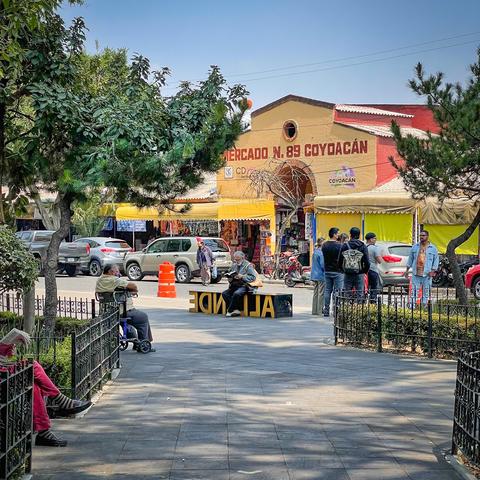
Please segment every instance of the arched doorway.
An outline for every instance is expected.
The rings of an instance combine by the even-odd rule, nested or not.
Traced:
[[[289,250],[297,250],[299,253],[299,260],[304,266],[309,264],[311,238],[306,238],[311,236],[307,223],[309,219],[306,216],[303,207],[306,201],[310,201],[317,193],[316,182],[312,171],[306,164],[300,161],[283,162],[277,169],[276,174],[282,190],[276,197],[276,220],[278,228],[277,234],[279,241],[278,245],[280,253]]]

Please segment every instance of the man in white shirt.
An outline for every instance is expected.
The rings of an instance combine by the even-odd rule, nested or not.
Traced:
[[[368,273],[368,277],[369,297],[371,302],[375,302],[377,298],[378,294],[381,289],[381,280],[378,269],[378,264],[380,264],[382,260],[380,253],[380,249],[376,245],[377,238],[375,233],[369,232],[365,236],[370,264]]]
[[[137,285],[121,277],[118,267],[115,265],[104,265],[103,273],[97,280],[95,291],[101,293],[113,292],[117,289],[125,289],[134,293],[138,292]],[[126,304],[127,312],[127,316],[131,318],[128,323],[132,325],[137,330],[139,341],[146,340],[153,341],[151,330],[147,314],[144,312],[134,308],[132,298],[128,295]],[[156,350],[152,348],[149,352],[153,352]]]

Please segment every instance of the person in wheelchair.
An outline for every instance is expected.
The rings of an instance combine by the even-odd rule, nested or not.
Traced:
[[[118,267],[115,265],[110,265],[106,264],[103,269],[103,273],[97,280],[95,291],[98,293],[112,293],[116,290],[125,289],[133,293],[137,293],[138,291],[137,285],[121,277]],[[134,308],[132,298],[129,296],[126,303],[127,315],[129,319],[128,323],[134,327],[137,331],[139,341],[148,340],[152,343],[153,339],[147,313]],[[155,352],[155,348],[151,348],[149,352]]]
[[[232,270],[226,274],[230,284],[228,289],[222,292],[222,297],[224,298],[227,308],[227,317],[233,317],[241,315],[243,300],[244,295],[252,291],[254,287],[252,284],[257,278],[254,266],[246,260],[244,252],[236,251],[233,256],[233,261]]]

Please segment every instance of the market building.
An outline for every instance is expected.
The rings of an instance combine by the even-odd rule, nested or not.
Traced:
[[[400,162],[390,128],[392,120],[399,125],[403,134],[427,139],[426,131],[439,132],[432,114],[426,105],[353,105],[335,104],[292,95],[288,95],[253,112],[250,130],[240,136],[234,148],[225,153],[226,166],[217,174],[217,187],[220,200],[225,196],[240,199],[255,197],[256,192],[252,190],[249,177],[252,170],[277,169],[285,162],[307,173],[308,179],[301,194],[304,198],[304,208],[300,209],[282,239],[282,250],[290,246],[304,253],[311,252],[312,244],[317,236],[326,237],[329,227],[336,226],[346,233],[353,226],[359,227],[363,235],[373,229],[381,240],[392,240],[410,243],[416,239],[419,227],[428,226],[434,240],[438,240],[441,252],[446,248],[445,238],[450,238],[468,223],[473,208],[464,209],[462,214],[452,203],[434,207],[433,211],[444,214],[432,215],[432,206],[422,206],[410,198],[389,159],[393,157]],[[478,231],[469,242],[458,249],[458,253],[478,254]],[[275,225],[280,225],[284,214],[281,202],[267,195],[263,198],[275,201]],[[456,209],[458,216],[452,215],[452,209]]]

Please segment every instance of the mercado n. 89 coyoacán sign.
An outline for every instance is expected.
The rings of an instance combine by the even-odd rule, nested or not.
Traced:
[[[240,148],[235,148],[224,152],[224,158],[228,161],[238,161],[259,160],[293,158],[307,158],[327,156],[336,156],[340,155],[345,156],[351,155],[368,154],[368,140],[355,140],[351,141],[344,141],[300,144],[295,144],[284,146],[267,146]]]

